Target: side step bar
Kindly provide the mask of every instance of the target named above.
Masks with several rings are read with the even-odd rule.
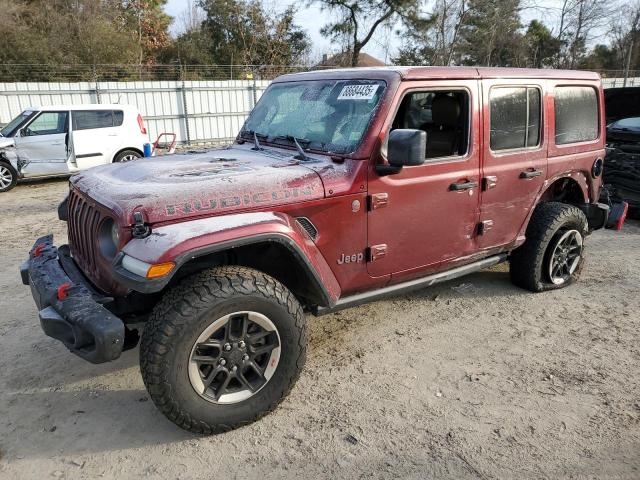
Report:
[[[506,261],[508,256],[505,252],[500,254],[493,256],[465,265],[424,277],[381,288],[376,290],[353,295],[342,298],[338,300],[335,306],[331,307],[317,307],[313,312],[316,316],[320,316],[348,308],[360,305],[392,295],[397,294],[406,293],[460,277]]]

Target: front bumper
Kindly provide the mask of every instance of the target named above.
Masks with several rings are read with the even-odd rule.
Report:
[[[23,283],[31,287],[32,294],[38,308],[41,325],[46,335],[61,341],[72,352],[92,363],[102,363],[117,359],[122,352],[125,342],[125,327],[123,321],[114,315],[101,304],[112,299],[96,293],[72,260],[67,245],[58,248],[53,245],[53,238],[50,234],[37,240],[29,254],[29,259],[21,265],[20,270]]]

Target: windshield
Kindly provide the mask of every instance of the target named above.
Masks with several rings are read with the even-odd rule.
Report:
[[[385,85],[383,81],[359,80],[319,80],[274,84],[265,92],[245,123],[241,133],[243,137],[252,140],[254,134],[262,141],[294,143],[294,139],[306,148],[338,153],[351,153],[357,148],[367,128],[384,90]]]
[[[632,117],[630,118],[625,118],[612,123],[608,127],[615,129],[640,129],[640,117]]]
[[[0,134],[4,137],[13,137],[20,128],[33,116],[34,112],[29,110],[23,112],[12,120],[4,127],[0,130]]]

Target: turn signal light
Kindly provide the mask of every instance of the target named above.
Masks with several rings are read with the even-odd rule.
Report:
[[[166,275],[172,271],[175,266],[175,262],[168,262],[166,263],[151,265],[148,270],[146,276],[149,279],[162,277]]]

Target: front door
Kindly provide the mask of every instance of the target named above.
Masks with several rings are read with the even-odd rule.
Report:
[[[547,160],[547,150],[546,133],[543,128],[544,83],[537,81],[520,81],[516,86],[512,83],[506,85],[499,80],[483,80],[483,90],[484,102],[489,111],[485,114],[484,137],[484,154],[482,170],[483,180],[483,190],[481,194],[481,233],[478,237],[478,244],[481,249],[489,249],[507,245],[515,241],[517,235],[525,221],[546,178]]]
[[[424,165],[405,167],[397,174],[378,176],[372,166],[369,180],[370,208],[368,223],[368,238],[369,252],[368,273],[373,276],[392,274],[405,278],[444,268],[455,258],[463,258],[475,252],[475,234],[479,213],[479,147],[477,131],[479,123],[478,81],[474,80],[461,81],[442,81],[414,82],[403,84],[396,100],[398,107],[385,126],[385,132],[398,128],[422,129],[428,134]]]
[[[26,177],[48,175],[54,175],[68,173],[67,161],[69,157],[68,134],[68,123],[69,115],[67,111],[42,111],[32,121],[22,128],[19,135],[15,137],[15,141],[18,157],[24,165],[22,172]]]

